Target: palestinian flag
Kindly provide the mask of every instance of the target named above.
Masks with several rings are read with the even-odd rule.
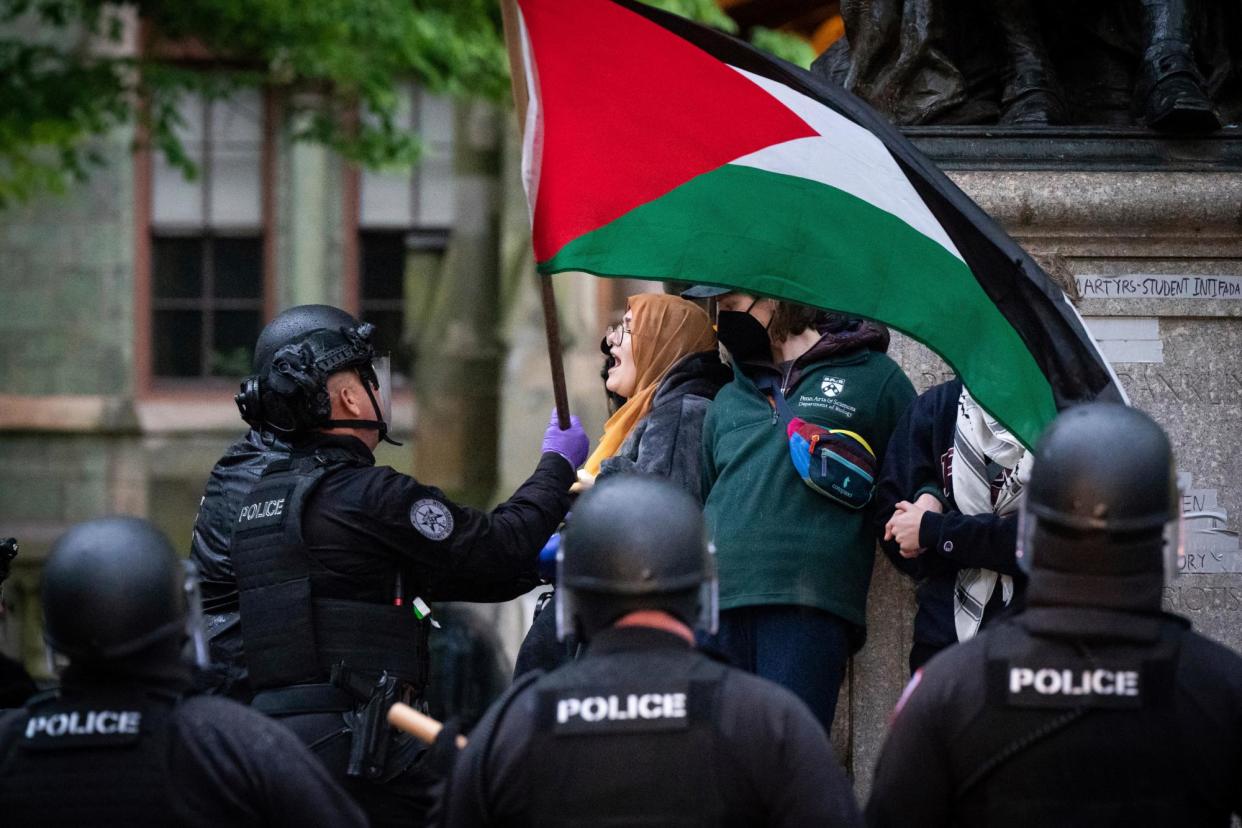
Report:
[[[596,275],[715,284],[882,321],[931,347],[955,369],[977,401],[1030,447],[1057,411],[1075,402],[1125,397],[1067,297],[1016,243],[888,123],[854,95],[726,35],[630,0],[517,0],[529,105],[524,134],[523,172],[532,213],[534,251],[540,273],[583,271]]]

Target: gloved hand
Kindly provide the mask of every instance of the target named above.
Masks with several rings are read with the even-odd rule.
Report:
[[[460,717],[452,717],[443,722],[443,727],[430,746],[424,765],[440,779],[446,779],[452,775],[459,754],[463,746],[458,741],[462,736],[462,721]]]
[[[550,421],[545,433],[541,452],[552,452],[562,455],[575,470],[586,461],[589,451],[589,440],[577,416],[570,416],[571,424],[569,429],[561,430],[558,423],[556,408],[553,408]]]
[[[555,532],[540,551],[537,562],[537,572],[544,581],[550,583],[556,579],[556,560],[561,541],[561,532]]]

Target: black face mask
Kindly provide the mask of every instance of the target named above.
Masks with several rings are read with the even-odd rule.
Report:
[[[717,318],[717,335],[719,340],[727,349],[735,362],[767,362],[771,360],[771,344],[765,326],[748,312],[734,311],[719,311]]]

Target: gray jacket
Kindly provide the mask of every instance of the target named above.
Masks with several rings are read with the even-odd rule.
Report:
[[[701,479],[700,472],[702,427],[707,410],[719,389],[732,378],[732,371],[721,362],[716,350],[689,355],[674,365],[659,386],[648,415],[637,423],[615,455],[602,461],[599,478],[618,473],[643,473],[663,476],[701,500]]]

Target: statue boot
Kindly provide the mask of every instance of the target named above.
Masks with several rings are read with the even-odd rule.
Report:
[[[1006,87],[1002,103],[1002,113],[999,123],[1006,126],[1023,127],[1042,127],[1060,125],[1068,122],[1067,109],[1058,85],[1051,79],[1050,73],[1038,71],[1034,72],[1017,72]]]
[[[1220,128],[1221,124],[1204,89],[1205,81],[1194,61],[1192,50],[1187,43],[1165,41],[1152,46],[1145,52],[1141,78],[1137,92],[1147,125],[1155,130],[1172,133],[1197,133],[1214,131]]]
[[[1043,127],[1064,124],[1070,119],[1032,0],[995,0],[995,18],[1000,27],[1009,59],[1009,78],[1002,95],[1000,125],[1020,127]]]

